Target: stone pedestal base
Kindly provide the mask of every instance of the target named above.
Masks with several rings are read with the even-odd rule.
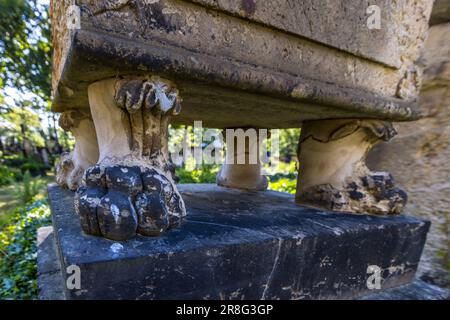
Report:
[[[381,291],[412,282],[414,277],[429,226],[428,222],[408,216],[394,216],[384,217],[327,212],[305,207],[295,204],[293,196],[271,191],[259,192],[247,192],[219,187],[214,185],[180,185],[180,192],[184,198],[189,217],[183,228],[170,230],[159,237],[146,237],[138,235],[128,241],[118,242],[84,234],[81,229],[73,207],[74,193],[52,184],[49,188],[55,237],[63,271],[73,265],[79,267],[81,279],[79,289],[65,289],[67,299],[331,299],[351,299],[380,291],[368,289],[367,282],[374,273],[367,273],[369,265],[379,267],[381,278]],[[63,284],[74,272],[63,272]]]
[[[52,226],[46,226],[38,229],[37,232],[37,245],[38,253],[37,251],[38,287],[38,296],[39,300],[65,300],[64,291],[64,286],[61,271],[61,263],[56,249],[54,233]]]

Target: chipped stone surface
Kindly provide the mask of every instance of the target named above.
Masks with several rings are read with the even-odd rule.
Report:
[[[112,165],[107,166],[98,165],[88,168],[85,177],[85,185],[78,189],[75,196],[75,208],[80,217],[81,227],[86,233],[104,237],[115,240],[125,240],[134,237],[136,233],[147,236],[157,236],[169,229],[181,225],[183,219],[186,214],[183,201],[172,181],[161,173],[150,167]]]
[[[365,163],[367,153],[377,143],[390,140],[396,133],[391,123],[377,120],[350,119],[348,120],[326,120],[305,122],[302,127],[298,155],[300,163],[296,196],[296,201],[303,204],[335,211],[345,211],[366,214],[400,214],[408,200],[405,192],[395,187],[393,177],[387,172],[373,172],[368,169]]]
[[[368,265],[378,265],[382,270],[382,290],[408,283],[413,279],[429,224],[422,220],[407,216],[378,217],[326,212],[296,205],[291,195],[269,191],[261,192],[247,192],[210,185],[180,185],[180,192],[185,199],[189,218],[183,228],[173,229],[156,238],[137,236],[125,242],[119,242],[123,247],[119,253],[110,251],[113,241],[84,234],[73,216],[73,193],[51,184],[49,193],[57,242],[64,265],[75,264],[81,267],[81,289],[67,292],[69,299],[304,299],[352,299],[372,292],[366,286]]]
[[[372,31],[361,41],[353,41],[354,30],[346,26],[333,27],[328,21],[329,15],[320,13],[323,5],[329,11],[333,9],[337,17],[358,13],[349,25],[360,24],[360,28],[367,29],[364,20],[366,0],[342,7],[333,0],[322,3],[303,2],[297,10],[308,17],[300,22],[319,20],[317,24],[336,31],[345,28],[342,38],[336,38],[343,44],[338,48],[327,39],[320,39],[330,33],[320,28],[303,32],[304,26],[300,26],[301,32],[270,28],[247,16],[243,19],[219,7],[233,2],[221,2],[212,5],[221,10],[211,10],[209,1],[192,2],[175,0],[145,1],[79,1],[76,3],[81,9],[81,28],[73,33],[68,44],[63,32],[54,35],[57,46],[57,52],[66,52],[70,59],[55,57],[54,110],[61,111],[69,105],[84,104],[87,99],[86,88],[93,81],[122,74],[144,74],[149,72],[176,81],[187,110],[173,121],[188,124],[194,119],[202,119],[207,127],[298,127],[301,120],[352,117],[376,117],[386,119],[407,120],[419,117],[414,101],[416,89],[420,84],[420,69],[414,62],[424,38],[430,0],[411,2],[407,0],[400,1],[386,11],[386,22],[395,21],[393,34],[386,35],[386,31]],[[368,58],[361,52],[367,43],[377,48],[378,58]],[[245,11],[256,17],[261,7],[260,3],[253,6],[251,1],[244,4]],[[384,36],[396,43],[397,53],[384,49],[389,43]],[[64,19],[62,10],[55,10],[54,18],[55,24]],[[393,65],[386,65],[386,56],[394,58]],[[232,110],[239,110],[241,117],[237,120]],[[289,17],[286,6],[278,6]],[[268,3],[262,10],[268,14]]]
[[[408,192],[410,200],[406,210],[412,214],[432,221],[432,228],[427,242],[419,271],[422,278],[427,281],[450,288],[449,254],[450,250],[450,185],[449,181],[450,173],[450,57],[450,22],[433,26],[430,30],[423,57],[427,66],[424,72],[424,82],[420,97],[420,105],[426,117],[416,122],[396,124],[398,135],[388,144],[383,144],[375,147],[368,157],[368,164],[373,170],[384,169],[395,175],[398,185]]]
[[[43,227],[38,230],[38,239],[46,238],[50,234],[53,243],[38,240],[38,272],[39,300],[61,300],[65,299],[62,285],[62,276],[60,272],[60,261],[54,245],[53,227]],[[450,300],[450,291],[427,283],[417,279],[411,283],[373,293],[357,298],[363,300]],[[120,243],[113,243],[110,248],[117,254],[124,248]],[[229,295],[233,299],[239,297],[241,289],[239,289]],[[51,266],[49,270],[42,265],[47,265],[51,260]],[[220,251],[214,250],[214,256],[220,256]],[[282,287],[282,290],[290,290],[292,286]],[[207,251],[206,254],[211,256],[211,252]]]

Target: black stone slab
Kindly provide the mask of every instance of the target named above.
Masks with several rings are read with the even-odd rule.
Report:
[[[55,185],[50,185],[49,190],[55,234],[63,271],[70,265],[75,264],[81,268],[81,290],[66,290],[67,299],[333,299],[348,299],[374,292],[367,288],[367,266],[376,265],[382,268],[382,290],[408,283],[413,280],[429,227],[429,222],[404,215],[383,217],[326,212],[293,204],[293,196],[275,192],[245,192],[208,185],[180,185],[189,216],[187,223],[180,229],[175,229],[157,238],[138,237],[121,243],[83,234],[73,208],[73,193],[62,189]]]
[[[43,227],[38,230],[38,272],[39,300],[64,300],[63,285],[63,280],[61,275],[60,260],[57,254],[53,239],[53,227]],[[450,300],[450,290],[428,283],[416,278],[413,282],[401,286],[383,290],[375,290],[373,293],[357,298],[359,300]],[[39,241],[40,237],[45,237],[45,241]],[[50,265],[50,270],[46,267]]]
[[[37,233],[37,272],[38,294],[38,300],[64,300],[64,285],[61,270],[60,260],[57,254],[54,235],[53,234],[53,227],[49,226],[38,228]]]

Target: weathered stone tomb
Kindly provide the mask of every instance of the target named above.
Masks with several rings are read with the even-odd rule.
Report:
[[[53,75],[53,111],[62,113],[60,123],[63,128],[72,132],[76,140],[75,150],[63,158],[58,173],[58,184],[73,191],[74,208],[79,216],[84,234],[71,226],[67,231],[78,240],[85,237],[88,247],[92,234],[120,242],[142,236],[160,236],[162,241],[186,220],[188,228],[190,211],[210,210],[210,222],[200,226],[206,229],[222,223],[216,211],[234,211],[236,219],[248,219],[218,195],[214,206],[192,207],[202,194],[197,190],[192,201],[186,188],[179,193],[168,149],[168,123],[192,125],[194,120],[201,120],[206,128],[302,128],[298,153],[300,166],[295,201],[299,219],[314,220],[329,214],[339,219],[332,211],[388,216],[400,214],[407,201],[407,194],[395,186],[394,179],[388,172],[371,172],[365,165],[366,155],[374,145],[391,139],[396,133],[392,121],[410,121],[422,117],[416,102],[421,80],[420,53],[426,36],[432,1],[346,0],[303,1],[209,0],[125,0],[103,1],[69,0],[52,2],[54,56]],[[217,179],[220,186],[240,190],[257,225],[259,209],[250,205],[266,192],[267,183],[261,172],[261,163],[224,164]],[[398,222],[392,232],[409,229],[408,222],[421,226],[398,237],[380,232],[374,239],[386,237],[392,248],[411,237],[419,238],[398,264],[412,265],[408,278],[400,271],[392,286],[410,281],[419,257],[427,227],[419,221],[390,220],[387,216],[380,225]],[[341,280],[347,290],[316,291],[318,283],[295,282],[310,289],[308,294],[299,297],[351,297],[361,293],[369,258],[355,261],[359,280]],[[159,285],[149,297],[158,298],[206,296],[205,287],[184,296],[173,292],[162,293]],[[68,245],[64,229],[56,234],[63,260],[65,264],[74,252]],[[294,298],[295,293],[280,295],[281,282],[276,282],[273,294],[263,290],[262,298]],[[272,232],[268,239],[290,239],[294,236],[280,220],[282,226],[277,237]],[[396,255],[388,247],[382,252],[369,251],[386,258],[379,260],[383,268],[389,268],[387,258]],[[185,250],[188,243],[171,241],[161,250]],[[146,297],[139,290],[108,298]],[[281,196],[271,197],[275,210],[281,201],[294,202],[292,198]],[[216,288],[238,287],[231,276]],[[283,260],[286,276],[294,275],[298,271],[287,268],[292,263]],[[348,242],[344,238],[335,258],[343,254]],[[211,188],[202,188],[207,198],[209,191],[226,197],[228,193],[213,192]],[[364,232],[364,226],[355,222],[355,232]],[[302,234],[303,221],[292,224]],[[64,219],[55,218],[57,226],[65,225]],[[257,288],[245,298],[258,297]],[[310,254],[321,254],[318,248],[310,248]],[[230,259],[239,259],[239,254],[232,254]],[[191,230],[196,238],[200,229]],[[94,293],[80,296],[95,298]],[[249,242],[258,240],[249,234]],[[144,280],[135,278],[140,287]],[[205,231],[206,239],[213,236]],[[309,268],[319,261],[313,260]]]

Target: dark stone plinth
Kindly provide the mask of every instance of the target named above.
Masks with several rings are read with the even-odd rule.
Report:
[[[46,240],[39,245],[38,252],[38,273],[39,295],[39,300],[61,300],[65,299],[62,288],[62,279],[60,271],[60,261],[54,245],[48,245],[47,238],[53,241],[53,227],[43,227],[38,230],[38,233],[45,233]],[[450,300],[450,290],[430,284],[416,278],[413,282],[401,286],[379,291],[357,298],[359,300]],[[51,272],[40,272],[40,262],[53,260]],[[49,234],[48,229],[51,231]]]
[[[56,252],[55,239],[53,233],[53,227],[49,226],[38,228],[37,235],[38,279],[38,294],[39,300],[64,300],[64,293],[63,280],[61,274],[61,269],[60,260]]]
[[[66,290],[67,299],[328,299],[332,298],[349,299],[375,292],[367,289],[368,265],[378,265],[382,270],[382,290],[411,282],[414,277],[429,226],[428,222],[405,215],[382,217],[326,212],[293,204],[293,196],[275,192],[246,192],[221,188],[214,185],[180,185],[179,188],[187,205],[188,221],[180,228],[171,230],[159,237],[152,238],[139,236],[128,241],[120,243],[83,234],[73,208],[73,193],[51,184],[49,189],[57,247],[61,258],[62,270],[73,264],[81,268],[81,290]]]

